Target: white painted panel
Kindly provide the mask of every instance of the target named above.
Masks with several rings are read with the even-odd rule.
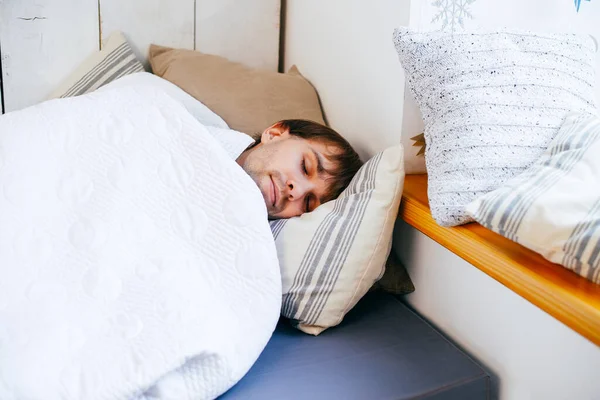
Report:
[[[147,67],[146,59],[149,45],[153,43],[170,47],[192,49],[194,48],[194,0],[100,0],[100,6],[101,28],[103,40],[107,38],[112,32],[118,30],[123,32],[134,49],[139,59],[143,61]]]
[[[276,71],[278,67],[279,57],[280,7],[280,0],[196,0],[196,50],[225,57],[231,60],[241,62],[249,66]]]
[[[319,93],[327,119],[330,125],[348,139],[364,160],[387,147],[401,142],[402,116],[404,97],[404,76],[393,45],[392,34],[395,27],[408,24],[411,4],[409,0],[377,0],[373,1],[355,0],[289,0],[287,4],[285,42],[285,67],[297,64],[301,73],[311,81]],[[410,142],[405,141],[405,151],[411,151]]]
[[[597,375],[600,370],[600,348],[551,316],[432,240],[403,222],[399,222],[394,244],[414,283],[416,291],[407,297],[408,303],[475,358],[494,375],[494,388],[501,400],[596,400],[600,399],[600,380]]]
[[[45,99],[52,90],[88,56],[99,49],[98,11],[97,0],[2,0],[0,4],[0,43],[2,51],[2,67],[5,105],[6,111],[16,110],[36,103]]]

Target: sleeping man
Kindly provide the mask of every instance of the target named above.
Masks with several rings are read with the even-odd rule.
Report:
[[[229,129],[225,121],[211,110],[174,85],[154,75],[146,73],[140,73],[123,77],[103,87],[99,91],[142,85],[157,88],[179,102],[206,128],[208,132],[226,151],[230,158],[235,160],[250,176],[258,186],[264,198],[268,213],[269,219],[291,218],[313,210],[321,204],[337,197],[346,188],[362,164],[358,155],[341,135],[332,129],[315,122],[305,120],[289,119],[277,122],[263,131],[258,137],[252,138],[246,134]]]
[[[332,129],[311,121],[299,120],[285,120],[276,123],[264,131],[258,140],[247,149],[237,158],[237,162],[253,179],[263,195],[270,219],[290,218],[313,210],[321,204],[336,198],[346,187],[360,167],[361,163],[358,155],[344,138]]]
[[[358,155],[340,135],[325,126],[302,120],[283,120],[266,129],[257,141],[245,134],[229,129],[222,119],[183,91],[151,76],[142,74],[119,80],[92,93],[78,97],[53,100],[0,116],[0,276],[0,399],[116,399],[215,398],[243,377],[267,343],[279,318],[282,298],[281,279],[277,251],[268,220],[301,215],[338,196],[361,166]]]

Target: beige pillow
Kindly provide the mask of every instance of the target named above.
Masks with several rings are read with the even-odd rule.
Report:
[[[313,211],[292,219],[272,221],[271,226],[274,235],[281,269],[283,294],[282,315],[290,319],[297,328],[309,334],[317,335],[328,328],[338,325],[344,317],[382,276],[391,249],[393,228],[398,213],[404,181],[403,147],[398,145],[389,148],[378,154],[364,164],[338,199],[325,203]]]
[[[325,124],[316,91],[312,86],[299,72],[295,66],[286,74],[251,68],[239,63],[232,62],[222,57],[191,50],[177,49],[150,45],[149,58],[153,73],[173,83],[207,106],[225,120],[231,129],[253,135],[259,133],[277,121],[285,119],[305,119]]]

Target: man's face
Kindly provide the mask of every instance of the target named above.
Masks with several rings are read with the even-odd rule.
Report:
[[[326,171],[334,170],[335,165],[326,157],[334,154],[336,148],[317,142],[307,140],[290,135],[288,131],[276,125],[265,130],[261,137],[261,143],[242,154],[238,160],[243,169],[250,175],[261,191],[265,201],[270,219],[277,219],[294,217],[313,210],[320,204],[326,195],[332,178]]]

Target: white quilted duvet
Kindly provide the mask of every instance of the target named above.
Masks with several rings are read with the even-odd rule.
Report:
[[[245,374],[269,340],[280,311],[281,287],[277,257],[263,200],[258,188],[198,121],[168,95],[148,88],[118,88],[71,99],[55,100],[0,117],[0,400],[209,399],[222,394]]]

